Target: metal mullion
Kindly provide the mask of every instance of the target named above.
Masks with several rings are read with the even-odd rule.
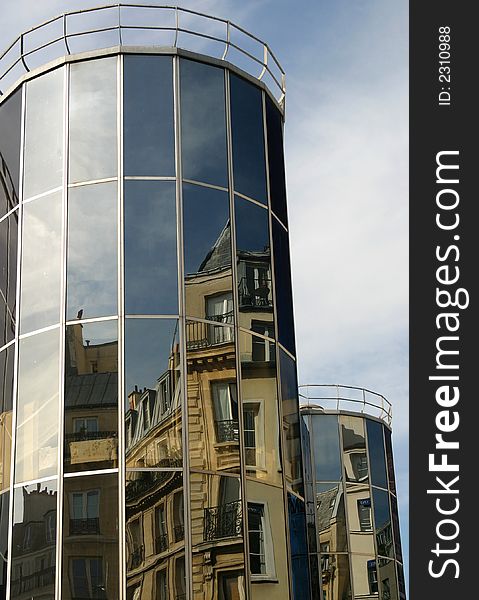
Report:
[[[179,311],[179,335],[181,368],[182,416],[183,498],[185,533],[184,539],[185,545],[184,555],[185,559],[186,593],[186,600],[193,600],[193,581],[192,546],[190,510],[190,488],[189,465],[188,404],[186,338],[186,330],[185,307],[186,303],[184,280],[183,208],[182,185],[181,121],[180,86],[180,61],[178,56],[173,56],[173,76],[175,144],[176,190],[177,228],[177,248]]]
[[[183,180],[182,178],[183,183],[188,183],[190,184],[217,190],[225,192],[229,192],[229,189],[225,187],[212,184],[204,182],[197,180],[188,179],[184,178]]]
[[[142,314],[137,315],[131,314],[125,314],[124,317],[127,320],[143,319],[170,320],[177,320],[180,318],[179,314],[162,315]]]
[[[268,208],[267,204],[265,204],[251,197],[241,193],[235,190],[234,194],[239,197],[252,203],[266,210],[268,210]]]
[[[7,549],[8,562],[7,567],[6,592],[6,598],[10,597],[12,562],[13,536],[13,519],[14,497],[15,467],[16,443],[16,436],[18,380],[19,346],[20,291],[21,287],[21,271],[23,228],[23,208],[22,204],[23,186],[24,162],[25,125],[26,103],[26,86],[23,86],[22,93],[21,124],[20,138],[19,193],[18,218],[17,253],[17,265],[15,323],[16,321],[15,333],[14,362],[12,396],[12,425],[11,440],[10,473],[10,484],[9,489],[10,495],[8,524],[9,522]]]
[[[247,486],[244,452],[244,437],[243,404],[241,380],[240,345],[239,313],[238,300],[237,252],[236,245],[234,181],[232,153],[232,136],[230,90],[230,77],[229,70],[224,70],[226,112],[227,157],[229,188],[230,219],[231,239],[232,291],[234,321],[233,325],[235,349],[236,379],[238,407],[239,439],[240,478],[242,493],[241,497],[243,521],[243,537],[245,590],[246,598],[252,597],[249,557],[248,507],[246,484]]]
[[[111,316],[99,317],[95,317],[83,319],[77,319],[67,320],[66,323],[67,326],[71,325],[84,324],[113,321],[118,319],[118,315],[109,315]]]
[[[18,203],[16,206],[11,209],[1,217],[0,218],[0,223],[8,219],[8,217],[15,213],[16,210],[18,210],[18,205],[19,207]]]
[[[69,473],[64,473],[64,479],[69,479],[73,478],[90,476],[95,475],[113,474],[118,473],[119,469],[117,468],[111,468],[109,469],[93,470],[85,471],[81,471]]]

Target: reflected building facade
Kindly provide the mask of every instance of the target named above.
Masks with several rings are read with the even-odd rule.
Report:
[[[362,389],[344,386],[301,386],[301,396],[305,404],[301,407],[309,552],[313,598],[320,600],[406,600],[395,477],[392,452],[390,406],[382,396]]]
[[[0,455],[0,599],[225,600],[308,598],[310,593],[306,521],[296,367],[282,132],[285,107],[261,80],[227,61],[166,46],[135,44],[74,54],[38,66],[0,97]]]

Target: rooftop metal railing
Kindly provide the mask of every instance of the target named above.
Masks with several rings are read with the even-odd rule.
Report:
[[[34,69],[67,55],[115,47],[119,49],[151,46],[155,48],[179,48],[207,55],[232,64],[265,83],[279,103],[283,104],[285,93],[285,74],[280,64],[266,43],[230,21],[176,6],[147,4],[119,3],[67,12],[52,18],[20,34],[10,46],[0,54],[0,97],[21,77]]]
[[[385,421],[390,427],[392,422],[392,404],[382,395],[364,388],[335,384],[306,384],[299,386],[300,407],[311,408],[322,408],[326,410],[349,411],[373,416]]]

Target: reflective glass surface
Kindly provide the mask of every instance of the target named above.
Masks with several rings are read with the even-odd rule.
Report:
[[[274,337],[273,314],[273,300],[271,270],[271,258],[269,234],[269,218],[267,210],[235,195],[235,217],[237,260],[239,325],[270,337]]]
[[[377,597],[378,593],[377,562],[374,555],[363,555],[351,554],[351,560],[354,594],[355,592],[355,597],[365,597],[363,598]]]
[[[66,329],[65,352],[65,425],[64,466],[65,472],[102,469],[116,467],[118,462],[118,328],[116,320],[100,322],[70,325]]]
[[[69,135],[69,183],[92,180],[115,176],[118,168],[117,141],[117,56],[98,60],[75,63],[70,66]]]
[[[342,552],[348,550],[343,486],[339,483],[324,483],[322,484],[316,483],[316,519],[320,546],[327,545],[330,552]]]
[[[16,296],[17,270],[18,215],[18,210],[0,222],[0,347],[13,340],[15,333],[15,318]]]
[[[14,347],[13,345],[0,352],[0,492],[9,487],[10,483],[11,448],[12,434],[12,407],[14,352]]]
[[[240,491],[240,479],[236,477],[219,476],[197,473],[190,473],[190,484],[191,529],[193,552],[193,572],[194,584],[202,590],[201,597],[211,600],[217,597],[215,591],[219,589],[226,593],[223,598],[243,598],[245,593],[244,584],[243,510]],[[211,569],[211,555],[215,557],[215,569]]]
[[[20,90],[0,105],[0,218],[13,207],[18,204],[18,196],[20,153],[21,114],[22,98],[22,94]]]
[[[234,187],[236,191],[267,204],[263,116],[262,92],[258,87],[235,75],[230,74],[231,114],[233,169]]]
[[[383,436],[383,427],[381,423],[367,419],[366,424],[368,439],[368,446],[370,465],[371,482],[373,485],[387,489],[386,463],[385,458],[385,452]]]
[[[15,479],[16,483],[57,474],[59,391],[59,328],[21,339],[19,350],[18,394],[17,405]]]
[[[9,507],[10,495],[9,491],[4,493],[0,494],[0,598],[4,600],[6,596],[7,563],[8,555],[8,541],[9,519]]]
[[[127,598],[137,598],[147,600],[175,598],[175,585],[168,585],[168,567],[177,559],[183,555],[185,542],[183,484],[182,472],[178,471],[136,471],[127,473],[126,496],[126,523],[127,583],[128,589]],[[170,589],[170,596],[165,592]]]
[[[397,575],[398,579],[399,595],[399,599],[401,600],[405,600],[406,598],[406,592],[404,574],[403,568],[402,564],[398,563],[397,564]]]
[[[14,492],[14,504],[11,577],[11,598],[19,600],[25,598],[40,598],[53,599],[55,594],[56,554],[57,496],[57,480],[48,481],[16,488]]]
[[[126,463],[128,467],[182,467],[182,414],[180,373],[181,369],[178,327],[178,321],[167,319],[126,319],[125,328],[125,373],[126,383],[125,418],[126,440]]]
[[[146,56],[124,55],[124,173],[128,176],[175,176],[174,152],[173,80],[172,57],[163,56]]]
[[[389,557],[394,557],[393,538],[388,493],[384,491],[373,488],[372,493],[373,497],[375,530],[377,547],[377,552],[380,556]]]
[[[26,84],[25,146],[24,161],[24,190],[23,194],[25,199],[58,187],[62,185],[63,143],[64,69],[60,68],[32,80]]]
[[[388,473],[389,489],[392,493],[396,494],[396,487],[394,466],[392,444],[392,439],[391,432],[388,428],[384,427],[384,436],[386,453],[387,471]]]
[[[69,190],[68,209],[67,285],[67,320],[117,314],[117,182],[99,184],[77,187]]]
[[[272,223],[274,262],[274,268],[276,288],[276,302],[278,325],[278,334],[279,340],[291,353],[295,354],[295,342],[292,291],[290,258],[288,234],[274,217]]]
[[[396,580],[396,561],[379,558],[377,563],[378,569],[378,576],[380,591],[380,600],[399,600],[399,592]]]
[[[287,214],[286,195],[285,172],[283,142],[283,127],[281,114],[267,94],[265,94],[266,102],[267,142],[268,146],[268,159],[271,208],[278,218],[287,226]]]
[[[62,546],[63,556],[62,598],[70,600],[78,598],[119,598],[118,539],[118,473],[64,478],[63,534]]]
[[[325,552],[321,554],[320,563],[322,586],[322,593],[321,600],[347,600],[352,598],[350,575],[350,571],[349,558],[347,554],[329,554]]]
[[[396,497],[390,494],[391,509],[392,521],[394,537],[396,559],[402,562],[403,561],[401,539],[399,523],[399,516],[398,505]]]
[[[182,166],[184,178],[212,184],[224,187],[228,187],[226,131],[224,70],[216,67],[182,59],[180,63],[181,140]]]
[[[62,212],[61,193],[58,192],[32,201],[24,204],[23,213],[23,232],[22,267],[20,309],[20,333],[25,333],[60,322],[60,292],[62,268]]]
[[[368,484],[356,484],[348,483],[346,486],[347,506],[349,529],[353,532],[372,532],[373,525],[372,512],[371,492]]]
[[[304,501],[292,494],[288,492],[287,496],[288,516],[290,539],[291,563],[293,596],[294,600],[303,600],[309,597],[309,562],[307,556],[306,525],[305,510]]]
[[[359,417],[355,417],[343,415],[340,420],[342,434],[343,454],[343,462],[345,473],[346,481],[359,483],[368,481],[368,466],[364,428],[364,419]]]
[[[299,417],[297,376],[296,369],[296,363],[282,350],[280,350],[280,363],[281,393],[283,420],[283,437],[285,464],[285,476],[288,483],[292,486],[293,490],[301,494],[303,486],[302,481],[302,470],[301,437]]]
[[[275,345],[266,340],[240,331],[241,386],[242,394],[244,438],[244,457],[247,476],[279,486],[282,486],[279,421],[277,391],[277,377],[275,357]]]
[[[124,215],[125,223],[125,309],[127,314],[174,314],[178,312],[176,214],[175,182],[167,181],[125,181]]]
[[[314,453],[314,461],[316,469],[316,479],[326,481],[339,481],[342,477],[340,447],[338,425],[338,417],[335,415],[312,415],[312,424],[313,432],[312,437]]]

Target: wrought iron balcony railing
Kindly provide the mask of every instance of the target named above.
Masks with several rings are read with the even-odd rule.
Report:
[[[11,581],[11,593],[12,597],[16,597],[21,594],[29,592],[39,588],[44,588],[55,583],[55,565],[22,577]]]
[[[218,443],[227,442],[239,442],[239,424],[238,420],[223,420],[221,421],[215,421],[216,439]]]
[[[82,432],[66,433],[65,438],[66,442],[75,442],[116,438],[118,437],[118,431],[80,431]]]
[[[245,277],[242,277],[239,282],[238,287],[239,307],[240,309],[249,308],[256,308],[267,309],[272,307],[272,287],[270,279],[257,278],[253,279]]]
[[[204,541],[212,541],[224,538],[242,536],[242,506],[241,501],[237,501],[229,502],[219,506],[204,509]]]
[[[205,349],[214,346],[234,342],[234,333],[232,327],[225,327],[211,323],[192,321],[186,322],[187,350],[196,350]],[[206,319],[220,323],[229,324],[233,325],[233,311],[218,315],[207,315]]]
[[[98,516],[97,518],[71,518],[69,528],[70,535],[79,535],[100,534],[100,524]]]

